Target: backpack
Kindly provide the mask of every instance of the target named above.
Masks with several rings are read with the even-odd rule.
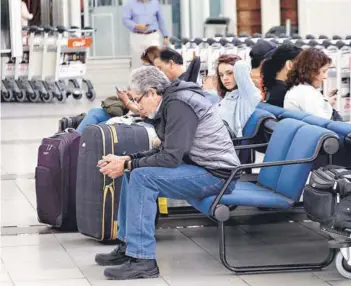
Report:
[[[343,231],[346,229],[351,229],[351,168],[342,167],[342,166],[329,165],[318,169],[312,172],[309,183],[305,186],[303,195],[304,207],[308,217],[313,221],[320,223],[322,227],[330,228],[339,231]]]

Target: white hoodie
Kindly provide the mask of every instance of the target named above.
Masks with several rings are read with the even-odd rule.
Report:
[[[332,107],[319,90],[308,84],[299,84],[299,85],[292,87],[286,94],[284,101],[284,108],[286,109],[303,111],[327,119],[331,119],[333,110]]]

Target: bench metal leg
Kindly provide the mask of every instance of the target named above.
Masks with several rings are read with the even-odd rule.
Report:
[[[225,231],[225,227],[224,222],[218,222],[219,247],[219,251],[220,259],[223,265],[229,270],[237,274],[261,273],[278,272],[300,271],[307,270],[320,270],[326,267],[333,262],[336,254],[336,249],[330,249],[327,258],[323,261],[319,263],[303,264],[297,264],[275,265],[249,266],[233,266],[228,263],[226,256]]]

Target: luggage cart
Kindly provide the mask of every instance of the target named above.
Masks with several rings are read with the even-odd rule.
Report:
[[[10,52],[1,54],[1,100],[5,102],[10,102],[16,100],[23,101],[23,96],[25,100],[26,93],[20,90],[16,82],[16,61],[18,64],[18,59],[12,57]]]
[[[28,37],[27,35],[24,39],[23,48],[23,52],[22,57],[19,62],[16,66],[16,82],[20,90],[25,94],[25,98],[23,98],[23,102],[25,99],[29,100],[31,102],[36,102],[40,100],[40,94],[38,90],[34,90],[28,80],[29,58],[29,52]],[[28,26],[23,28],[24,32],[29,30]]]
[[[81,99],[83,94],[81,89],[83,89],[87,98],[92,101],[95,99],[96,95],[94,88],[90,80],[84,79],[86,71],[87,52],[92,43],[92,34],[95,30],[89,27],[86,27],[82,29],[78,29],[77,27],[71,27],[71,29],[66,29],[65,27],[59,26],[57,29],[58,36],[57,43],[57,58],[59,59],[56,64],[56,73],[55,80],[60,90],[65,90],[76,99]],[[65,34],[69,34],[66,38]]]
[[[341,275],[346,278],[351,279],[351,229],[346,229],[341,232],[329,228],[325,228],[321,226],[321,230],[327,232],[331,239],[328,243],[329,248],[336,249],[338,250],[335,258],[335,262],[336,268]]]
[[[30,26],[28,29],[30,33],[28,43],[29,41],[29,50],[28,79],[23,81],[23,85],[27,87],[26,91],[28,95],[32,89],[34,95],[33,98],[28,97],[31,102],[36,102],[40,99],[44,102],[51,102],[54,96],[52,92],[47,90],[44,83],[41,79],[42,74],[43,58],[43,35],[44,29],[36,26]]]

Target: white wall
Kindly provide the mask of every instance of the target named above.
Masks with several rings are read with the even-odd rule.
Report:
[[[309,34],[317,35],[324,34],[330,37],[337,34],[344,37],[348,34],[351,34],[351,19],[350,15],[351,9],[351,0],[299,0],[298,5],[299,34],[302,36]]]
[[[237,12],[236,0],[223,0],[222,3],[222,12],[223,16],[229,18],[230,20],[229,26],[228,29],[228,33],[232,33],[237,34]]]
[[[268,30],[274,26],[280,26],[280,0],[261,0],[261,16],[262,34],[264,34],[268,32]]]
[[[190,28],[191,32],[190,35],[192,38],[199,37],[204,37],[204,20],[210,16],[210,1],[208,0],[190,0]]]

